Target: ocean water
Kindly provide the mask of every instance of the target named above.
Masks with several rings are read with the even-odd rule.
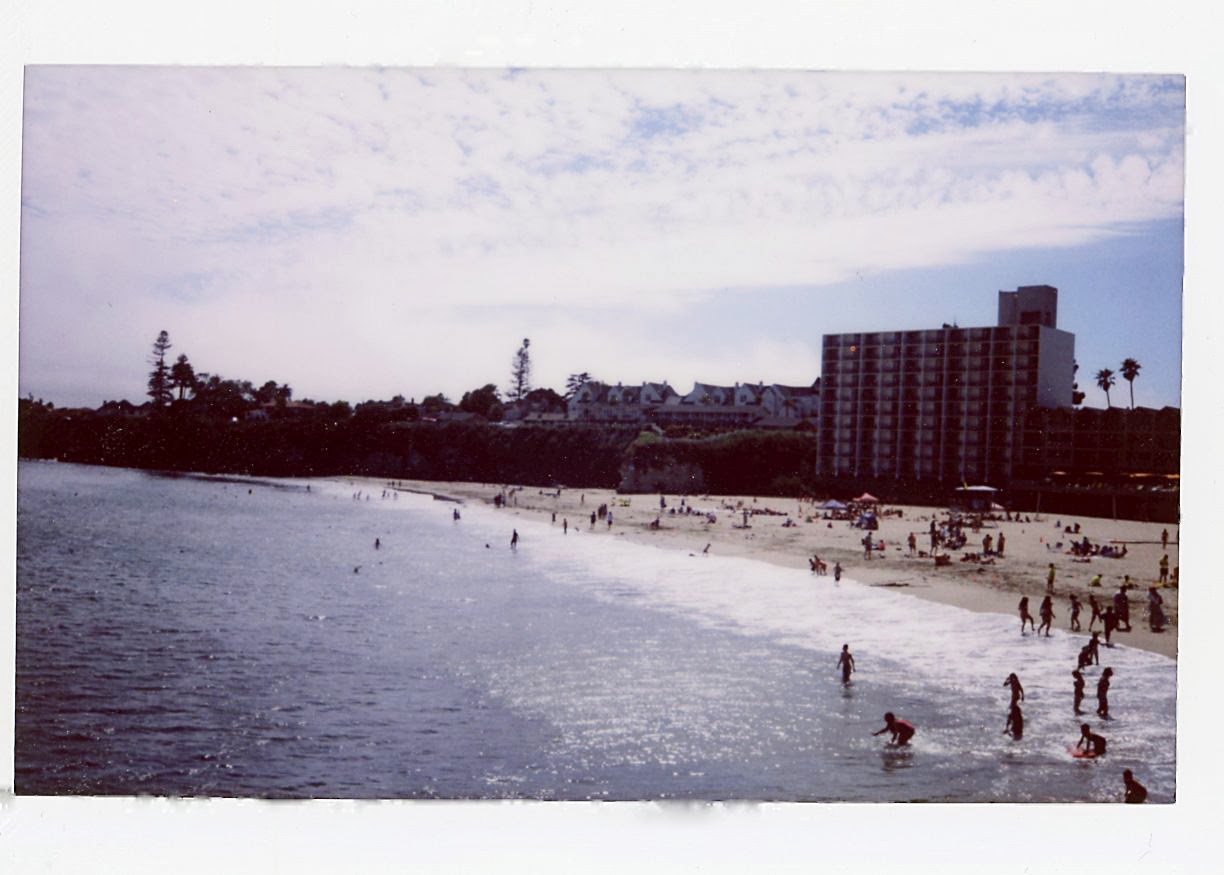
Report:
[[[1051,638],[1019,635],[1016,617],[969,612],[882,589],[743,560],[628,544],[605,532],[555,526],[485,507],[464,506],[454,522],[453,504],[403,492],[393,499],[360,484],[297,480],[230,480],[23,461],[18,470],[17,611],[15,779],[18,794],[597,800],[640,799],[1001,802],[1116,801],[1129,767],[1159,803],[1175,799],[1176,662],[1123,646],[1102,650],[1102,667],[1088,670],[1084,717],[1073,715],[1071,671],[1082,639],[1058,629]],[[1002,734],[1009,698],[1002,681],[1014,670],[1025,685],[1025,736],[1018,742]],[[1083,720],[1108,739],[1108,755],[1093,762],[1069,758]],[[919,729],[908,749],[873,736],[891,710]],[[1114,668],[1108,722],[1095,717],[1095,681],[1106,664]],[[842,686],[835,662],[847,642],[859,667],[850,686]]]

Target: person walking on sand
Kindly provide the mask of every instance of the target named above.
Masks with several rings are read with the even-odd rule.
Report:
[[[1163,610],[1163,600],[1157,591],[1155,587],[1149,587],[1149,622],[1150,630],[1155,633],[1161,633],[1166,623],[1166,619]]]
[[[1077,667],[1072,673],[1074,680],[1073,695],[1074,700],[1073,702],[1074,712],[1077,716],[1082,713],[1081,706],[1084,697],[1085,681],[1081,670]]]
[[[848,644],[844,644],[838,662],[838,666],[841,670],[843,684],[850,684],[850,674],[855,671],[854,659],[849,650]]]
[[[864,558],[871,561],[873,548],[870,531],[864,537],[862,541],[864,548]]]
[[[1113,598],[1115,613],[1118,619],[1118,625],[1119,631],[1131,632],[1131,628],[1129,620],[1129,600],[1126,594],[1128,586],[1123,584]]]
[[[1010,734],[1014,740],[1021,740],[1023,733],[1023,716],[1020,708],[1018,704],[1014,703],[1009,707],[1009,712],[1004,731],[1004,734]]]
[[[1124,803],[1133,804],[1140,804],[1146,801],[1148,793],[1147,789],[1133,777],[1133,772],[1129,769],[1123,770],[1123,779],[1125,788],[1124,799]]]
[[[1076,594],[1072,593],[1070,596],[1070,624],[1069,628],[1073,631],[1081,631],[1081,626],[1079,618],[1082,606]]]
[[[1113,672],[1111,667],[1106,667],[1103,671],[1098,681],[1097,689],[1098,707],[1096,713],[1104,719],[1109,719],[1108,706],[1108,694],[1110,682]]]
[[[914,533],[910,532],[907,539],[908,555],[913,556],[916,551],[916,537]]]
[[[1159,581],[1162,586],[1166,585],[1168,581],[1169,567],[1169,559],[1167,553],[1162,556],[1162,557],[1159,563]]]
[[[1035,621],[1029,612],[1029,598],[1025,595],[1019,602],[1018,607],[1021,623],[1021,629],[1022,635],[1026,633],[1024,631],[1026,622],[1036,631]]]
[[[1089,594],[1089,606],[1091,610],[1091,615],[1089,627],[1091,633],[1096,622],[1100,619],[1103,623],[1103,614],[1095,595]]]
[[[1052,621],[1055,617],[1052,605],[1052,596],[1046,595],[1043,599],[1039,609],[1039,614],[1043,622],[1036,631],[1040,635],[1041,629],[1045,628],[1045,636],[1049,638]]]
[[[1019,702],[1024,700],[1024,691],[1017,674],[1013,672],[1006,679],[1004,685],[1010,687],[1011,691],[1011,696],[1010,705],[1014,706]]]
[[[1104,755],[1106,751],[1106,739],[1098,734],[1093,733],[1088,722],[1081,724],[1081,736],[1075,747],[1084,750],[1092,756],[1098,757]]]
[[[1162,530],[1161,539],[1162,551],[1167,551],[1167,547],[1169,538],[1169,534],[1167,528]]]
[[[1005,545],[1005,536],[1001,531],[997,540],[996,555],[1000,558],[1004,557]]]
[[[1056,570],[1054,565],[1051,561],[1048,566],[1046,592],[1050,594],[1054,594],[1054,585],[1056,577]]]
[[[896,718],[892,712],[887,712],[884,716],[886,726],[872,735],[877,737],[885,732],[892,732],[891,743],[900,746],[906,745],[914,735],[916,731],[913,725],[904,720]]]

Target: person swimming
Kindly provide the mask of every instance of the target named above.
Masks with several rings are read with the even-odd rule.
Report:
[[[878,731],[873,733],[874,737],[889,731],[892,735],[891,742],[897,745],[906,745],[917,731],[913,725],[904,720],[896,718],[892,712],[888,712],[884,715],[885,727]]]

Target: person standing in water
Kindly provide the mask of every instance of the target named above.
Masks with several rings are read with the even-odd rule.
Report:
[[[834,576],[835,582],[839,582],[841,577],[842,571],[842,567],[839,562],[835,562],[834,571]]]
[[[889,731],[892,735],[891,742],[899,746],[907,744],[914,735],[916,731],[914,726],[904,720],[896,718],[892,712],[888,712],[884,715],[885,727],[878,731],[873,733],[874,737]]]
[[[1023,636],[1026,622],[1036,631],[1035,621],[1029,612],[1029,598],[1025,595],[1020,601],[1018,607],[1021,623],[1021,631]]]
[[[854,659],[849,650],[848,644],[844,644],[838,661],[838,665],[841,670],[843,684],[849,684],[851,673],[855,671]]]
[[[1014,706],[1019,702],[1024,700],[1024,691],[1017,674],[1013,672],[1006,679],[1004,685],[1010,687],[1011,691],[1011,700],[1010,705]]]
[[[1082,606],[1076,595],[1073,592],[1070,596],[1071,613],[1070,616],[1070,629],[1073,631],[1081,631],[1081,626],[1079,618]]]
[[[1074,712],[1077,716],[1082,713],[1081,706],[1084,696],[1085,681],[1081,670],[1078,668],[1071,673],[1074,679]]]
[[[1050,628],[1055,615],[1052,606],[1052,596],[1046,594],[1039,608],[1039,614],[1042,620],[1042,624],[1036,630],[1038,635],[1044,627],[1046,637],[1050,637]]]
[[[519,538],[516,528],[512,532],[512,536],[510,542],[510,546],[512,550],[516,549]]]
[[[1133,772],[1129,769],[1123,770],[1123,777],[1125,788],[1124,803],[1136,804],[1145,802],[1148,794],[1147,789],[1133,777]]]
[[[1013,702],[1010,707],[1008,716],[1004,731],[1005,734],[1010,734],[1014,740],[1021,740],[1023,733],[1023,716],[1019,705]]]
[[[1108,692],[1113,671],[1111,667],[1106,667],[1098,681],[1097,690],[1098,705],[1097,714],[1104,719],[1109,719],[1108,706]]]

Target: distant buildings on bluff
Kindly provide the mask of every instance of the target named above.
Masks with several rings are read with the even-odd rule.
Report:
[[[721,386],[698,383],[684,396],[663,382],[629,386],[587,382],[571,396],[564,419],[568,423],[633,423],[702,428],[783,428],[815,431],[818,443],[819,477],[915,481],[1008,483],[1070,472],[1097,474],[1129,471],[1177,475],[1180,455],[1180,413],[1177,409],[1077,410],[1072,407],[1075,366],[1075,335],[1057,327],[1057,289],[1046,284],[999,292],[997,325],[981,327],[942,326],[936,329],[824,335],[822,343],[822,377],[809,386],[750,383]]]

